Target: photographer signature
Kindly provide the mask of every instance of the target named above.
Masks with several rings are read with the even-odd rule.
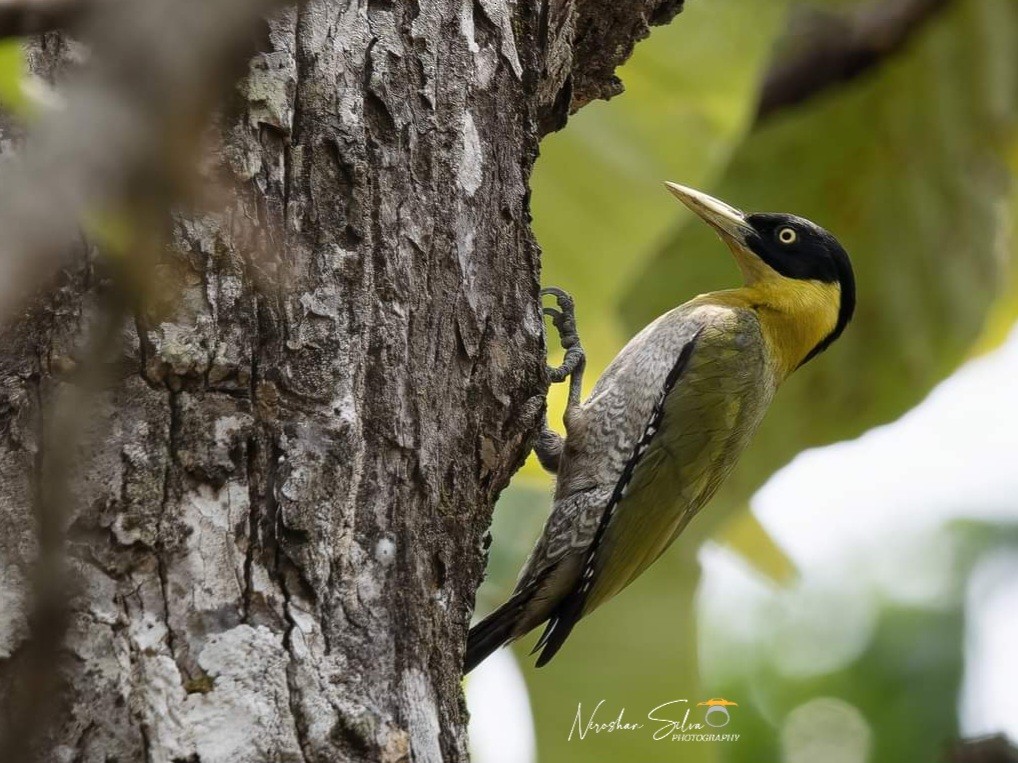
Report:
[[[729,724],[730,717],[727,707],[738,705],[723,699],[714,699],[696,704],[708,708],[701,721],[690,720],[694,709],[687,699],[675,699],[656,706],[646,714],[646,722],[627,720],[624,706],[613,719],[603,710],[606,700],[601,699],[585,719],[582,703],[578,703],[575,717],[567,739],[571,741],[575,737],[582,740],[592,733],[596,735],[638,731],[645,728],[649,728],[655,741],[670,739],[674,741],[737,741],[739,734],[717,733],[719,729]]]

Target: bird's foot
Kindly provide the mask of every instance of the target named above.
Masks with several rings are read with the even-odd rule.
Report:
[[[576,327],[574,301],[568,293],[558,287],[548,287],[541,290],[541,296],[549,295],[555,297],[558,308],[544,307],[542,312],[550,317],[559,335],[561,345],[566,351],[563,361],[558,367],[548,367],[548,376],[553,383],[561,382],[582,369],[585,362],[585,356]]]

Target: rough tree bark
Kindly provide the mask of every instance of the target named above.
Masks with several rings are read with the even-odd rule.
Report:
[[[462,648],[484,562],[483,540],[494,501],[526,454],[539,420],[546,382],[539,300],[539,251],[530,232],[528,183],[541,135],[564,124],[569,110],[621,90],[613,72],[651,26],[677,14],[682,0],[413,0],[315,0],[272,20],[269,49],[257,55],[224,115],[209,165],[228,171],[238,190],[227,209],[175,219],[172,250],[157,271],[168,295],[125,321],[113,382],[97,401],[73,473],[67,547],[74,578],[70,624],[59,663],[64,688],[51,699],[42,757],[62,761],[434,761],[466,759],[465,713],[459,688]],[[87,327],[103,300],[102,261],[84,244],[52,288],[4,333],[0,364],[0,735],[19,734],[11,722],[25,687],[31,569],[38,548],[32,507],[44,489],[53,401],[74,380]],[[52,74],[68,49],[60,35],[49,35],[32,50],[36,71]]]

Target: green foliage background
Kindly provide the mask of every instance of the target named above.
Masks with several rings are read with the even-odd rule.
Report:
[[[671,26],[657,30],[620,73],[628,91],[614,102],[590,104],[544,143],[534,180],[534,221],[544,253],[543,281],[574,293],[581,335],[589,356],[588,387],[629,336],[655,316],[698,293],[737,284],[739,274],[723,246],[664,192],[663,179],[693,185],[751,211],[794,211],[835,231],[853,257],[861,294],[856,319],[842,340],[785,385],[754,444],[721,494],[649,573],[574,631],[569,644],[545,670],[526,668],[542,761],[611,760],[757,761],[780,760],[780,723],[790,709],[812,696],[839,696],[860,709],[872,728],[874,761],[937,760],[957,726],[955,707],[961,672],[963,617],[960,600],[935,610],[884,603],[872,641],[851,667],[801,683],[781,676],[763,655],[741,660],[738,671],[712,670],[698,659],[697,640],[710,639],[713,652],[723,651],[724,634],[698,632],[693,605],[698,583],[697,548],[709,536],[728,544],[780,585],[792,585],[791,565],[744,508],[758,486],[802,449],[852,437],[903,414],[968,357],[999,342],[1016,317],[1013,175],[1018,155],[1018,5],[1010,0],[957,0],[923,29],[906,49],[870,74],[755,124],[758,90],[788,24],[789,3],[746,0],[693,0]],[[683,745],[681,751],[633,734],[604,735],[584,744],[566,741],[578,701],[591,708],[600,698],[637,715],[671,698],[752,697],[739,717],[746,741],[733,745]],[[489,577],[478,601],[489,608],[505,596],[548,511],[551,483],[532,463],[505,496],[496,513]],[[956,569],[958,589],[992,534],[964,533],[967,562]],[[557,421],[564,389],[552,392],[552,421]],[[524,665],[532,663],[527,639],[518,652]],[[814,1],[813,6],[843,8],[854,3]],[[909,661],[901,659],[909,644],[922,644]]]

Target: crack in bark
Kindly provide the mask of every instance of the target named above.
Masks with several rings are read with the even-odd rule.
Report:
[[[243,584],[242,621],[250,624],[250,611],[252,594],[252,568],[255,552],[258,542],[258,508],[259,504],[256,481],[257,467],[257,436],[252,436],[247,439],[247,476],[249,505],[248,510],[248,539],[243,568],[244,586]],[[259,425],[256,418],[255,428],[256,432]],[[255,404],[253,409],[258,410]]]
[[[127,601],[128,593],[118,593],[115,598],[119,605],[124,622],[125,629],[124,634],[128,650],[131,669],[128,679],[129,692],[128,703],[130,704],[136,692],[140,691],[138,684],[143,675],[142,658],[137,644],[129,632],[129,624],[132,620]],[[152,744],[147,716],[143,713],[137,720],[139,735],[141,739],[145,763],[153,763]],[[139,596],[136,590],[129,595]]]
[[[307,735],[307,722],[301,710],[298,697],[300,690],[296,674],[298,662],[292,643],[294,629],[298,627],[290,609],[292,605],[292,595],[287,582],[287,567],[293,564],[285,555],[277,535],[275,539],[273,576],[283,598],[283,614],[286,624],[283,636],[283,646],[289,659],[285,672],[288,695],[288,704],[301,754],[306,763],[311,763],[313,754]],[[266,488],[267,514],[271,517],[278,530],[280,524],[278,506],[275,496],[277,478],[276,474],[279,459],[274,448],[269,457]]]
[[[179,393],[167,388],[169,415],[169,435],[167,445],[167,460],[164,473],[163,492],[156,534],[158,547],[155,552],[156,568],[162,600],[164,625],[166,629],[167,647],[180,673],[182,686],[186,679],[191,677],[190,672],[183,664],[178,653],[175,633],[171,623],[170,599],[168,589],[168,576],[165,556],[170,552],[166,543],[164,522],[173,500],[173,490],[172,486],[175,474],[180,468],[177,458],[180,445]]]
[[[288,693],[288,704],[293,721],[299,747],[305,763],[311,763],[312,757],[310,742],[307,737],[307,722],[300,707],[299,700],[300,689],[296,674],[298,663],[292,644],[293,632],[298,626],[290,611],[291,604],[291,595],[284,579],[281,586],[284,600],[283,612],[288,624],[283,637],[283,645],[289,657],[289,663],[286,669],[286,681]]]

